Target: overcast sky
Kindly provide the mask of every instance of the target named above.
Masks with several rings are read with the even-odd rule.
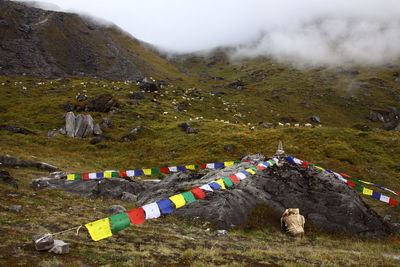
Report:
[[[137,38],[155,45],[167,51],[184,53],[226,45],[234,46],[241,45],[232,57],[254,57],[260,55],[267,55],[283,61],[294,61],[307,64],[340,64],[346,62],[380,64],[400,57],[400,0],[45,0],[47,2],[55,4],[64,10],[83,12],[113,22]]]

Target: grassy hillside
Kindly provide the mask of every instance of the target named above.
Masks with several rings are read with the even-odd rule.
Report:
[[[314,162],[324,167],[400,191],[400,132],[382,130],[360,131],[352,126],[359,124],[374,128],[383,125],[368,120],[369,111],[373,109],[387,110],[391,107],[398,107],[399,89],[393,75],[399,68],[357,68],[352,75],[342,70],[297,70],[266,60],[257,60],[233,64],[220,57],[206,59],[191,57],[175,63],[176,68],[169,68],[170,63],[156,57],[151,60],[164,73],[154,77],[165,80],[168,84],[156,92],[145,92],[145,99],[132,102],[131,95],[142,91],[135,83],[112,82],[88,78],[66,78],[54,80],[22,77],[0,77],[0,124],[20,127],[35,131],[38,135],[22,135],[0,130],[0,153],[29,160],[42,161],[55,165],[68,172],[91,172],[113,169],[118,170],[232,160],[248,154],[259,153],[271,155],[275,152],[278,140],[282,140],[286,152],[301,159]],[[73,248],[68,256],[68,266],[94,265],[129,266],[135,265],[206,266],[214,265],[299,266],[312,265],[349,266],[373,262],[380,266],[397,266],[400,246],[396,238],[380,241],[355,240],[337,236],[320,235],[309,229],[305,239],[297,242],[285,236],[273,225],[264,225],[256,221],[269,213],[261,208],[255,216],[255,226],[230,232],[228,237],[215,237],[212,226],[202,221],[189,221],[170,216],[147,222],[142,226],[132,227],[103,242],[93,243],[83,231],[78,237],[67,233],[60,238],[71,242]],[[32,178],[47,175],[37,170],[5,168],[20,181],[20,190],[1,182],[0,231],[1,263],[42,266],[65,266],[65,258],[48,254],[36,253],[29,244],[31,236],[39,232],[54,232],[104,217],[110,204],[121,204],[131,209],[134,205],[115,200],[89,200],[57,191],[32,191],[29,184]],[[109,139],[94,145],[90,143],[91,138],[73,139],[56,133],[64,124],[63,116],[66,112],[60,106],[66,103],[79,104],[74,97],[80,92],[91,98],[106,93],[112,94],[122,105],[115,113],[79,112],[92,115],[97,123],[106,116],[112,120],[112,128],[102,128]],[[365,196],[364,200],[382,215],[392,215],[391,222],[400,222],[400,210]],[[305,123],[314,112],[321,117],[322,127],[293,127],[294,122]],[[133,126],[143,126],[144,130],[138,134],[136,142],[121,142]],[[187,134],[177,126],[183,122],[189,122],[198,134]],[[14,204],[22,204],[22,213],[9,212],[8,207]],[[245,89],[226,86],[239,80],[244,84]],[[283,120],[290,120],[291,126],[277,126]],[[229,144],[233,145],[233,151],[227,152],[223,147]],[[260,122],[276,127],[268,130]],[[367,89],[359,89],[362,84],[368,84]],[[350,85],[354,85],[354,90],[349,92]],[[148,51],[137,52],[145,55]]]

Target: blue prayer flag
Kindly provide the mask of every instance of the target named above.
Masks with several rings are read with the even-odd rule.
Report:
[[[213,182],[209,184],[210,186],[213,190],[217,190],[223,187],[219,184],[215,182]]]
[[[174,210],[174,205],[172,201],[168,198],[156,202],[159,208],[163,215],[164,214],[168,214],[173,212]]]

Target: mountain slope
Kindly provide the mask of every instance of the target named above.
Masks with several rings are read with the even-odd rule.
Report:
[[[69,76],[88,76],[116,80],[129,79],[133,80],[158,73],[161,77],[166,74],[170,76],[177,72],[174,67],[165,60],[150,50],[147,45],[127,35],[115,26],[104,26],[96,24],[89,19],[75,14],[42,10],[19,3],[8,1],[0,1],[0,38],[1,42],[0,59],[0,75],[22,75],[46,77]]]

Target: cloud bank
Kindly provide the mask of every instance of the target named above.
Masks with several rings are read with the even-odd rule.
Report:
[[[113,22],[137,38],[154,45],[164,51],[175,53],[189,53],[224,46],[235,47],[232,57],[236,59],[266,56],[282,61],[303,65],[381,64],[391,62],[400,59],[400,0],[394,0],[269,0],[102,0],[45,0],[67,11],[81,12],[105,19]]]

